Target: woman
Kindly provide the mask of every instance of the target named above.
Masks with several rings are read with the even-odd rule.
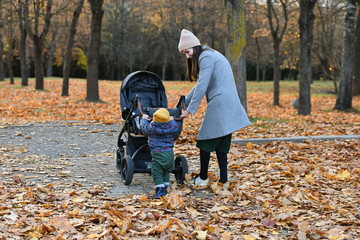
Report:
[[[215,151],[217,157],[220,173],[220,181],[225,187],[229,186],[227,171],[227,154],[230,150],[231,138],[232,133],[249,125],[250,121],[239,99],[232,70],[230,65],[226,58],[220,53],[206,46],[202,47],[198,38],[190,31],[183,29],[181,33],[180,39],[178,47],[180,52],[186,56],[187,60],[187,76],[190,81],[197,81],[195,86],[186,97],[187,110],[183,112],[181,116],[185,117],[189,114],[195,114],[205,94],[207,105],[206,112],[198,134],[198,140],[196,145],[200,150],[200,175],[195,177],[194,184],[199,187],[206,187],[208,184],[208,169],[211,152]]]

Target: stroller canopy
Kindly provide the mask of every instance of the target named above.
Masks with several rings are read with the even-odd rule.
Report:
[[[137,71],[128,75],[123,81],[120,90],[120,105],[123,119],[125,119],[128,113],[134,102],[136,95],[138,95],[138,99],[142,104],[143,107],[148,107],[152,108],[157,107],[162,107],[167,108],[168,104],[164,86],[159,76],[149,71]],[[134,112],[139,115],[138,109]]]

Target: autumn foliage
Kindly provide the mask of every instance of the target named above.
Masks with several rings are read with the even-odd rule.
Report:
[[[204,191],[187,184],[178,187],[174,183],[165,199],[151,200],[148,193],[112,198],[106,196],[102,189],[88,189],[64,188],[53,183],[42,185],[29,184],[25,179],[19,176],[8,178],[1,174],[0,189],[0,239],[16,238],[21,239],[248,239],[356,239],[360,237],[360,140],[335,141],[275,142],[257,145],[250,142],[244,146],[232,145],[229,155],[229,166],[230,188],[225,190],[217,181],[217,161],[210,161],[210,184]],[[233,138],[274,137],[320,135],[360,135],[360,115],[355,111],[360,108],[360,96],[353,97],[354,112],[345,112],[332,111],[337,96],[324,93],[320,87],[314,84],[312,99],[312,116],[298,116],[291,103],[297,95],[297,82],[287,82],[282,85],[280,106],[274,107],[266,83],[249,83],[248,84],[248,112],[252,122],[251,126],[234,133]],[[100,97],[103,102],[91,103],[85,101],[86,81],[71,79],[69,97],[60,97],[61,79],[50,79],[45,81],[46,91],[34,91],[32,86],[25,88],[0,82],[0,100],[1,128],[29,122],[58,121],[83,121],[92,124],[122,124],[119,100],[120,82],[101,81],[100,86]],[[194,146],[198,129],[206,107],[204,101],[196,114],[185,119],[183,130],[176,144],[175,154],[184,154],[190,163],[198,166],[198,152]],[[165,82],[170,108],[176,104],[181,94],[186,95],[193,85],[186,82]],[[11,148],[0,147],[0,165],[11,164]],[[187,179],[191,181],[191,172]]]

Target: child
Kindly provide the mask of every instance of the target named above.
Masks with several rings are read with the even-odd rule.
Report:
[[[168,110],[164,108],[159,108],[153,115],[153,121],[149,122],[148,115],[144,114],[141,123],[143,129],[148,136],[148,145],[151,151],[152,159],[152,177],[155,183],[156,188],[155,193],[152,197],[157,199],[167,194],[167,187],[169,186],[170,174],[172,170],[174,162],[174,154],[173,150],[174,142],[173,134],[178,131],[178,125],[169,114]]]

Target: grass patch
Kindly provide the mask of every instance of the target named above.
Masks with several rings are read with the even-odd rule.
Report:
[[[327,95],[332,94],[330,93],[334,91],[334,86],[332,81],[314,81],[311,85],[311,92],[314,94],[322,94]],[[254,93],[259,92],[273,92],[273,81],[258,82],[254,81],[247,81],[247,91],[250,92]],[[297,81],[288,81],[282,80],[284,81],[280,81],[280,94],[284,93],[298,93],[299,91],[299,82]]]
[[[325,112],[338,112],[351,113],[360,114],[360,110],[356,108],[349,109],[342,111],[336,110],[332,108],[333,109],[322,110]]]
[[[268,123],[283,123],[290,122],[289,120],[283,119],[264,118],[259,118],[255,117],[256,118],[249,118],[250,122],[251,122],[253,127],[256,128],[263,128],[270,129],[273,127],[266,124]]]
[[[40,90],[38,89],[33,90],[36,92],[50,92],[50,90],[48,89],[42,89]]]
[[[195,85],[195,82],[183,81],[163,81],[164,85],[166,90],[188,90],[192,89]]]
[[[254,117],[256,118],[250,118],[250,122],[253,123],[255,123],[259,121],[266,122],[273,122],[271,123],[277,122],[281,123],[290,122],[290,121],[285,119],[281,119],[265,118],[260,118]]]

